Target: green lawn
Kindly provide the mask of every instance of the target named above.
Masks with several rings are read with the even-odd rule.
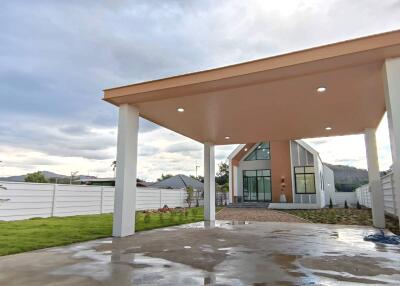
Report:
[[[282,211],[298,216],[307,220],[314,223],[338,224],[353,225],[361,225],[372,226],[372,215],[370,209],[354,209],[334,208],[330,209],[325,207],[324,209],[310,210],[282,210]],[[386,227],[394,233],[400,234],[398,220],[393,218],[389,216],[386,216]]]
[[[112,236],[112,214],[103,214],[101,215],[84,215],[68,217],[38,218],[26,220],[7,222],[0,222],[0,256],[5,255],[18,253],[38,249],[69,244]],[[161,215],[158,213],[151,213],[147,216],[141,212],[137,212],[136,219],[136,231],[140,231],[181,224],[195,222],[203,220],[203,208],[191,208],[187,213],[183,212],[165,213]]]

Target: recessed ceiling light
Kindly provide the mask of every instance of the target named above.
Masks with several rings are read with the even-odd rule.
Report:
[[[230,139],[230,136],[225,136],[225,139],[228,140]]]
[[[328,89],[326,87],[322,86],[320,87],[318,87],[317,90],[318,93],[323,93]]]
[[[184,108],[180,107],[176,109],[178,110],[176,111],[180,112],[184,112],[185,111]]]
[[[244,148],[244,150],[246,153],[248,149],[246,148]]]
[[[329,130],[327,131],[332,130],[332,127],[328,127],[330,126],[326,127],[325,126],[325,130]]]

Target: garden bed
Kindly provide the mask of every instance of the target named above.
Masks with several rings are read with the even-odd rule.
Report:
[[[351,225],[359,225],[372,226],[372,214],[370,209],[361,209],[329,208],[323,208],[325,209],[307,210],[280,210],[292,214],[307,220],[314,223],[336,224]],[[399,224],[397,219],[390,216],[386,216],[386,228],[387,228],[394,233],[400,234],[399,228]]]

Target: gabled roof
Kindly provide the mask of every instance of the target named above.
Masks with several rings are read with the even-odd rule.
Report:
[[[183,189],[189,187],[193,187],[191,188],[195,189],[203,191],[204,187],[203,183],[191,177],[189,177],[185,175],[180,174],[155,183],[150,186],[153,187],[163,188],[170,189]]]
[[[238,145],[230,154],[229,153],[228,160],[232,160],[236,157],[240,157],[240,159],[239,160],[245,156],[253,151],[252,147],[254,147],[254,145],[257,145],[263,142],[257,142],[256,144],[252,143],[246,144],[242,144]],[[305,142],[306,141],[300,140],[293,140],[300,145],[308,151],[313,154],[319,155],[318,151],[317,151]],[[248,148],[247,152],[244,151],[245,146],[246,147]]]

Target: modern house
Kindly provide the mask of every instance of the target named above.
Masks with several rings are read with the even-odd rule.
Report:
[[[332,170],[323,164],[317,151],[302,140],[273,141],[244,144],[239,145],[229,156],[230,173],[229,184],[229,199],[231,203],[253,202],[268,203],[270,208],[320,208],[325,206],[326,202],[325,195],[325,191],[330,194],[334,193],[334,176]]]

